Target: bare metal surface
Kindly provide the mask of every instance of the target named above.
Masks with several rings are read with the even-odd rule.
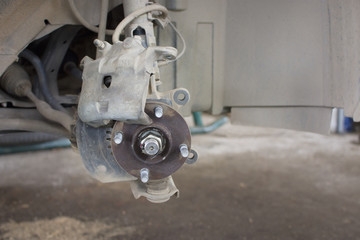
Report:
[[[103,41],[99,39],[95,39],[93,43],[94,43],[95,46],[101,50],[105,49],[106,45]]]
[[[188,148],[185,144],[181,144],[179,148],[180,152],[182,156],[187,158],[189,156],[189,152]]]
[[[117,132],[116,134],[115,132],[114,139],[115,144],[120,144],[122,141],[123,137],[123,133],[121,132]]]
[[[161,118],[163,115],[163,108],[160,106],[156,106],[158,107],[155,107],[154,111],[155,115],[157,118]]]
[[[140,170],[140,179],[142,183],[147,183],[149,180],[149,170],[146,168],[144,168]]]

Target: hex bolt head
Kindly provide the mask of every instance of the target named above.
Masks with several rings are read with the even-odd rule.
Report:
[[[180,154],[181,152],[182,157],[186,157],[186,159],[189,155],[189,150],[186,144],[181,144],[179,148],[180,150]]]
[[[161,118],[163,115],[163,108],[160,106],[158,106],[154,109],[155,115],[157,118]]]
[[[123,138],[123,133],[122,132],[118,132],[116,133],[115,133],[114,137],[113,141],[114,139],[115,144],[120,144],[122,142]]]
[[[152,156],[157,154],[160,150],[160,146],[158,141],[157,140],[153,138],[148,138],[150,139],[145,140],[143,147],[143,152],[148,155]]]
[[[105,49],[106,46],[104,42],[98,39],[95,39],[93,42],[94,45],[101,50]]]
[[[149,169],[145,168],[142,168],[140,171],[140,179],[143,183],[147,183],[149,180]]]

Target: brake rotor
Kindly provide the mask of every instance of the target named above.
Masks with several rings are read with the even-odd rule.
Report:
[[[152,124],[148,125],[129,124],[121,122],[116,122],[112,131],[112,138],[111,146],[114,157],[122,168],[135,177],[140,178],[140,169],[147,168],[149,171],[149,180],[153,180],[162,179],[170,175],[180,168],[188,157],[183,157],[180,151],[180,145],[185,144],[190,152],[191,146],[191,135],[187,124],[181,115],[169,106],[165,104],[157,102],[150,102],[146,104],[145,113],[153,120]],[[163,144],[157,155],[149,155],[143,152],[141,146],[142,136],[148,132],[155,132],[161,140]],[[160,106],[164,110],[161,117],[155,117],[155,108]],[[120,143],[115,141],[115,135],[121,134],[122,138]]]

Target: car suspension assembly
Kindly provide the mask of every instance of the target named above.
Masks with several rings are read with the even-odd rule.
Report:
[[[171,175],[176,171],[186,162],[191,164],[196,161],[198,154],[191,148],[191,135],[186,122],[178,111],[189,102],[190,98],[189,92],[183,88],[174,89],[166,92],[160,92],[156,89],[160,83],[160,76],[159,67],[177,60],[183,53],[178,54],[177,48],[157,46],[154,32],[153,21],[163,27],[170,25],[178,32],[167,16],[167,9],[163,6],[142,0],[138,1],[125,0],[123,4],[126,16],[114,31],[112,39],[113,45],[97,38],[94,42],[98,52],[96,60],[86,56],[81,63],[83,70],[83,83],[78,106],[78,118],[76,126],[76,142],[86,168],[92,176],[102,182],[131,181],[131,188],[136,199],[143,196],[152,202],[165,202],[173,195],[178,195],[178,191],[172,179]],[[124,29],[125,40],[118,40]]]

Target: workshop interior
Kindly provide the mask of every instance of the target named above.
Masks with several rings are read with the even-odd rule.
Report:
[[[192,145],[191,136],[210,132],[227,123],[290,129],[329,134],[332,119],[336,121],[333,131],[344,132],[342,119],[347,115],[348,131],[357,130],[356,122],[360,120],[360,34],[360,1],[308,0],[297,1],[271,0],[230,0],[226,1],[208,0],[101,0],[67,0],[39,1],[8,0],[0,2],[0,87],[0,150],[5,153],[70,146],[81,155],[85,168],[92,177],[104,183],[125,181],[130,183],[132,193],[136,199],[144,197],[151,202],[162,203],[180,194],[171,176],[185,164],[194,164],[201,157]],[[215,115],[217,119],[208,126],[202,122],[202,113]],[[191,116],[196,125],[190,127],[184,118]]]

